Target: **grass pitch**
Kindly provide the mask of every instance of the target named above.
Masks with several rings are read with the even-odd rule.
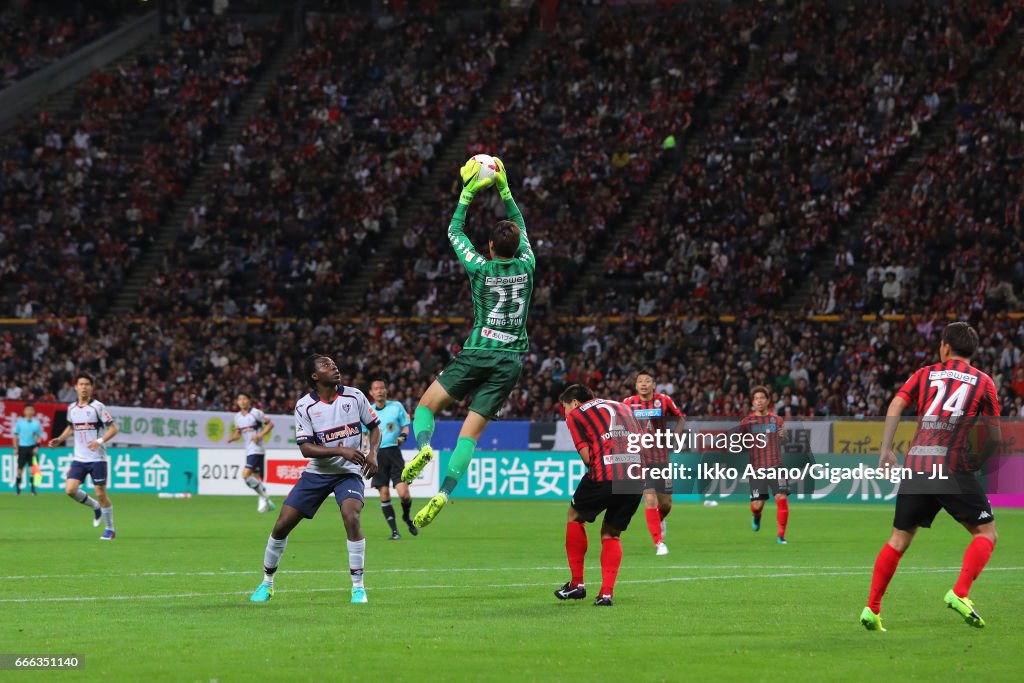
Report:
[[[760,534],[751,532],[747,506],[677,503],[669,521],[669,556],[655,558],[641,512],[623,538],[624,557],[613,609],[590,606],[600,583],[598,530],[591,525],[587,570],[588,601],[561,603],[551,593],[568,578],[563,545],[566,503],[456,500],[421,536],[392,543],[375,498],[365,508],[367,605],[351,605],[343,527],[332,499],[293,533],[278,574],[276,598],[267,605],[250,604],[247,597],[260,581],[264,546],[276,513],[257,515],[255,498],[206,497],[172,501],[139,495],[114,495],[118,539],[100,543],[88,510],[57,494],[0,498],[5,534],[0,543],[0,653],[84,655],[84,670],[58,673],[1,672],[2,680],[53,677],[81,680],[217,681],[438,680],[749,680],[767,677],[787,681],[929,679],[984,675],[986,682],[1021,680],[1016,634],[1024,585],[1024,511],[997,510],[1001,542],[971,594],[989,627],[974,631],[942,603],[943,594],[954,584],[968,535],[946,515],[920,534],[891,585],[882,612],[889,633],[867,633],[859,624],[875,555],[889,534],[892,507],[792,504],[788,547],[774,543],[774,505],[769,502]]]

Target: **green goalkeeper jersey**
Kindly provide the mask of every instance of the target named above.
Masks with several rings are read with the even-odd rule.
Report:
[[[464,344],[464,349],[476,349],[525,353],[529,350],[526,322],[534,286],[535,258],[527,234],[522,216],[512,197],[504,201],[509,219],[520,227],[520,244],[513,258],[506,260],[490,260],[478,253],[463,231],[467,206],[460,203],[455,211],[448,232],[449,241],[467,272],[471,287],[474,315],[474,328]]]

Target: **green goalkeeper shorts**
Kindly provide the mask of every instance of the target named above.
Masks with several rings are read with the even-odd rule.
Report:
[[[463,401],[468,395],[473,394],[469,409],[490,420],[496,420],[510,393],[516,385],[522,369],[520,353],[475,349],[468,349],[462,351],[450,361],[436,379],[456,401]]]

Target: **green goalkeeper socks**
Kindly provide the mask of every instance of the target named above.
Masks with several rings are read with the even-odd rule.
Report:
[[[427,408],[423,406],[417,406],[414,412],[413,425],[413,431],[419,448],[429,445],[435,429],[435,421],[433,413]]]
[[[440,490],[449,495],[450,495],[465,473],[466,469],[474,454],[477,441],[467,437],[460,437],[450,459],[445,477]]]

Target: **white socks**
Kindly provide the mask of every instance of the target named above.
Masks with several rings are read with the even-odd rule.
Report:
[[[357,541],[347,541],[347,546],[351,579],[353,588],[359,588],[363,587],[363,573],[365,554],[366,540],[364,539]]]
[[[279,540],[269,536],[265,553],[264,566],[265,572],[264,583],[272,586],[274,583],[274,577],[282,555],[287,544],[287,538]]]
[[[264,485],[257,477],[251,475],[245,479],[245,484],[261,497],[266,498],[267,494]]]
[[[73,497],[75,501],[92,508],[93,510],[100,509],[100,505],[98,501],[90,496],[83,490],[79,489],[74,495]]]
[[[101,517],[105,524],[106,530],[114,531],[113,512],[112,506],[108,508],[101,508]]]

